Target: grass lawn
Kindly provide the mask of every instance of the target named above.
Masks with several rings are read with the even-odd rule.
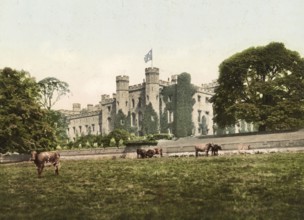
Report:
[[[303,219],[304,213],[304,153],[274,153],[268,154],[208,157],[133,159],[102,160],[83,160],[75,161],[71,160],[61,161],[60,176],[55,176],[52,167],[48,167],[43,171],[42,178],[37,178],[36,170],[33,163],[25,163],[5,165],[0,165],[0,219],[226,219]]]

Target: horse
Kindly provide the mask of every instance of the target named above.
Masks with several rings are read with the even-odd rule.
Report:
[[[197,158],[198,156],[198,152],[206,152],[206,156],[208,156],[208,153],[211,148],[212,151],[212,148],[213,144],[209,143],[205,144],[203,144],[195,145],[195,154]]]

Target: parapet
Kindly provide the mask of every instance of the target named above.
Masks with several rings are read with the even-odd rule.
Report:
[[[149,68],[145,68],[145,72],[146,74],[149,73],[155,73],[159,74],[159,68],[153,67],[147,67]]]
[[[120,76],[116,76],[116,82],[119,81],[125,81],[129,82],[129,76],[125,75],[118,75]]]
[[[144,84],[138,84],[130,86],[129,87],[130,92],[132,89],[132,91],[135,90],[139,90],[144,88]]]

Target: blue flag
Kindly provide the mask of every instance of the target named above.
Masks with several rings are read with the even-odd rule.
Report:
[[[144,60],[146,63],[151,60],[152,60],[152,49],[145,55]]]

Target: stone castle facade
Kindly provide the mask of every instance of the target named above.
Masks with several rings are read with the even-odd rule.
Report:
[[[68,136],[70,140],[74,140],[81,135],[94,134],[92,135],[107,134],[114,129],[114,122],[115,116],[120,109],[125,115],[130,115],[130,121],[131,127],[135,128],[140,135],[143,117],[145,113],[145,106],[151,103],[154,110],[158,116],[158,120],[160,120],[160,112],[165,111],[166,104],[163,99],[161,91],[166,87],[177,83],[177,75],[174,75],[166,81],[159,79],[159,69],[150,67],[145,69],[145,78],[143,83],[135,85],[129,85],[129,76],[116,76],[116,93],[113,93],[112,97],[109,95],[102,95],[101,100],[96,106],[88,105],[86,109],[81,109],[80,104],[73,104],[73,110],[64,112],[67,116],[69,124],[68,129]],[[201,135],[203,132],[200,125],[203,119],[207,127],[208,134],[213,134],[213,123],[212,119],[213,115],[213,110],[212,105],[209,101],[213,93],[216,82],[199,86],[195,86],[196,91],[192,98],[195,99],[195,103],[193,107],[192,118],[193,127],[192,134],[196,136]],[[170,112],[167,112],[168,122],[172,122],[174,119],[174,111]],[[173,133],[169,128],[166,133]]]

